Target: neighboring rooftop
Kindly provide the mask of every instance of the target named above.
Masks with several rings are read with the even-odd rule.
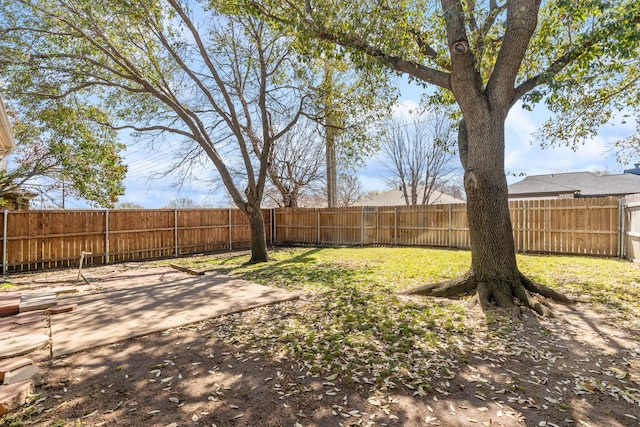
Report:
[[[393,189],[368,198],[364,198],[354,204],[354,206],[395,206],[406,205],[405,199],[402,192],[398,189]],[[434,190],[430,196],[428,204],[446,204],[465,203],[464,200],[457,199],[449,195],[436,190]]]
[[[623,174],[609,175],[599,175],[589,172],[555,173],[553,174],[529,176],[522,180],[509,186],[509,198],[570,198],[589,197],[622,196],[630,194],[640,193],[640,176],[630,170]]]

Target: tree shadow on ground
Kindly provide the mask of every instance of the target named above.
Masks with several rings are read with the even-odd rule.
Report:
[[[635,389],[640,375],[640,356],[636,341],[630,341],[623,330],[606,324],[606,317],[580,307],[576,311],[559,309],[558,319],[551,320],[524,313],[522,324],[505,324],[473,337],[479,341],[477,347],[462,334],[451,337],[461,341],[457,351],[436,351],[418,361],[427,367],[420,378],[398,375],[388,375],[387,381],[367,383],[367,372],[315,372],[303,361],[285,356],[267,356],[267,349],[257,345],[246,345],[234,339],[229,322],[237,321],[242,314],[224,317],[137,338],[52,360],[43,366],[44,380],[33,403],[16,414],[5,416],[1,425],[11,425],[19,420],[37,425],[63,425],[60,420],[70,423],[78,420],[86,425],[116,425],[286,426],[390,425],[424,425],[461,426],[474,424],[538,426],[543,421],[551,425],[629,426],[640,417]],[[297,311],[301,302],[289,302],[262,309],[264,322]],[[417,385],[418,379],[424,386],[421,390]]]

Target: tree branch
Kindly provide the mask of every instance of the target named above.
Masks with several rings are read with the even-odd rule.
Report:
[[[464,115],[472,115],[483,114],[487,111],[483,82],[477,66],[476,58],[469,46],[466,30],[464,11],[460,0],[442,0],[442,6],[446,29],[447,42],[450,52],[452,68],[451,79],[451,89]]]
[[[322,39],[347,48],[352,48],[362,52],[371,57],[380,61],[396,70],[410,75],[418,79],[435,85],[445,89],[450,89],[449,73],[437,70],[412,61],[408,61],[396,56],[385,53],[382,49],[372,46],[360,39],[343,34],[335,34],[324,30],[318,32],[317,36]]]
[[[152,126],[142,127],[131,125],[114,126],[108,123],[103,123],[99,122],[99,124],[106,126],[112,129],[117,131],[126,129],[130,129],[139,132],[149,132],[158,131],[167,132],[180,135],[188,138],[193,140],[197,138],[192,134],[178,129],[160,125]]]
[[[417,30],[412,28],[408,30],[410,34],[412,34],[422,54],[433,59],[440,67],[448,71],[451,71],[451,67],[450,64],[440,63],[437,61],[438,57],[438,53],[423,37]]]
[[[511,104],[514,104],[527,93],[539,86],[547,84],[567,66],[601,41],[604,40],[614,32],[616,28],[612,27],[610,28],[593,32],[580,43],[573,45],[571,49],[566,52],[555,60],[542,72],[526,80],[516,87]],[[629,22],[636,25],[640,24],[640,12],[636,12],[636,13]]]
[[[493,105],[503,107],[505,117],[512,103],[515,81],[528,48],[529,42],[535,31],[537,24],[537,17],[540,6],[541,0],[511,0],[508,4],[505,30],[502,44],[492,73],[487,84],[486,90]]]
[[[449,73],[445,72],[391,55],[361,39],[349,35],[345,33],[335,32],[323,25],[313,20],[313,11],[310,7],[304,12],[300,11],[298,16],[306,16],[312,18],[300,18],[301,22],[294,22],[271,12],[256,1],[249,0],[248,4],[262,16],[275,21],[297,28],[318,38],[349,49],[353,49],[361,52],[372,58],[377,60],[389,66],[395,70],[414,76],[418,79],[435,85],[445,89],[450,89],[449,77]]]

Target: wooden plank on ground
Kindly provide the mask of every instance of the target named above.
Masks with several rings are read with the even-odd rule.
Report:
[[[5,361],[0,364],[0,384],[5,384],[3,385],[12,384],[31,379],[38,373],[38,367],[34,365],[32,360],[27,358],[19,358]]]
[[[14,337],[10,336],[5,337],[3,332],[0,336],[0,358],[7,358],[19,356],[29,353],[39,348],[43,347],[49,343],[49,336],[42,334],[33,334],[17,336]]]
[[[78,304],[66,304],[64,305],[58,305],[47,308],[46,311],[47,314],[52,315],[64,313],[73,311],[74,310],[78,307]]]
[[[8,316],[18,314],[20,310],[20,299],[5,300],[0,301],[0,317]]]
[[[193,275],[204,275],[205,273],[204,271],[196,270],[190,268],[177,265],[173,264],[170,264],[171,267],[177,270]]]
[[[20,312],[26,312],[30,311],[43,310],[48,308],[57,304],[57,298],[55,293],[47,293],[40,295],[23,295],[20,304]]]

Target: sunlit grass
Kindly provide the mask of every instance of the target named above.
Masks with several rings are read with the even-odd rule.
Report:
[[[271,260],[267,263],[248,265],[249,255],[210,258],[204,257],[194,259],[195,266],[241,276],[264,284],[281,287],[291,290],[305,290],[309,291],[329,289],[347,285],[375,292],[395,292],[408,289],[414,286],[453,278],[463,273],[469,268],[471,256],[469,251],[420,248],[402,248],[376,247],[372,248],[301,248],[276,250],[270,254]],[[518,255],[518,263],[522,272],[532,279],[581,299],[622,309],[636,311],[640,295],[640,270],[636,264],[617,259],[567,256],[531,255]]]
[[[1,283],[0,284],[0,291],[6,291],[11,290],[17,288],[17,285],[13,284],[9,282],[3,282]]]
[[[469,251],[420,248],[402,248],[376,247],[372,248],[297,248],[276,250],[270,254],[271,260],[266,263],[248,265],[249,256],[203,257],[192,259],[194,267],[213,270],[235,275],[264,284],[294,291],[318,291],[348,287],[383,295],[389,295],[418,285],[450,279],[462,274],[469,268],[471,256]],[[522,255],[518,256],[518,265],[523,273],[534,280],[584,301],[614,309],[619,313],[632,316],[640,315],[640,268],[634,263],[617,259],[568,256]]]
[[[468,251],[438,250],[419,248],[307,248],[283,249],[272,252],[268,263],[246,265],[249,255],[235,256],[224,258],[202,258],[194,261],[194,267],[214,269],[221,272],[240,275],[251,280],[283,287],[293,290],[320,290],[340,284],[356,285],[359,289],[374,289],[390,291],[399,291],[423,283],[449,279],[464,272],[470,264],[470,255]]]
[[[640,315],[640,269],[638,265],[624,260],[607,258],[598,258],[567,256],[550,256],[520,255],[518,259],[521,270],[530,277],[539,282],[553,287],[580,299],[590,302],[597,306],[603,306],[608,309],[614,309],[621,314],[636,316]]]
[[[471,256],[469,251],[422,248],[397,248],[385,247],[363,248],[305,248],[280,249],[272,252],[270,262],[248,265],[249,255],[222,257],[206,257],[192,258],[190,262],[195,268],[208,269],[241,276],[249,280],[294,291],[318,291],[348,286],[352,286],[361,291],[365,290],[378,293],[395,293],[418,285],[450,279],[462,274],[469,268]],[[519,254],[518,265],[523,273],[534,280],[584,301],[614,309],[626,315],[640,315],[640,269],[636,264],[620,259],[568,256],[531,255]]]

